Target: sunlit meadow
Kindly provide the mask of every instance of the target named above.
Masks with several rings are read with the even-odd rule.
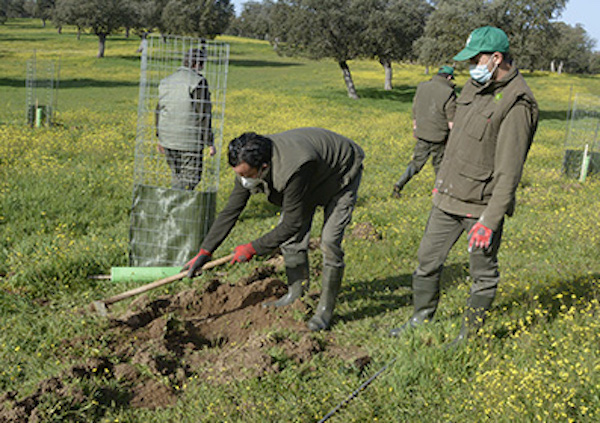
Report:
[[[270,133],[302,126],[323,126],[352,138],[364,147],[368,157],[353,224],[370,223],[382,237],[377,241],[347,236],[347,271],[331,333],[342,345],[363,347],[373,359],[364,373],[337,359],[319,355],[306,365],[289,364],[282,373],[213,388],[194,377],[184,386],[176,407],[157,410],[104,408],[94,400],[67,415],[68,404],[48,402],[43,421],[161,422],[316,421],[345,398],[372,374],[396,357],[396,361],[356,398],[332,417],[331,421],[514,422],[594,422],[600,420],[600,336],[598,283],[600,279],[600,180],[594,176],[581,183],[560,174],[568,106],[575,92],[600,95],[600,77],[524,73],[541,106],[541,121],[519,188],[516,216],[507,220],[500,255],[502,286],[482,335],[457,351],[443,348],[457,333],[469,286],[466,240],[461,238],[449,256],[443,280],[443,295],[435,323],[400,340],[387,338],[387,330],[404,322],[411,313],[410,276],[416,265],[416,253],[429,211],[433,172],[429,164],[407,187],[401,200],[390,198],[392,185],[409,161],[413,145],[410,110],[416,84],[429,78],[419,65],[395,64],[393,91],[383,91],[383,69],[375,60],[349,62],[361,101],[348,100],[339,67],[333,62],[278,57],[268,43],[222,36],[231,46],[225,125],[225,142],[244,131]],[[109,36],[105,59],[96,59],[97,39],[89,34],[77,40],[74,28],[65,28],[62,35],[34,20],[10,20],[0,27],[0,258],[0,392],[16,390],[23,396],[33,391],[36,384],[68,367],[63,355],[85,358],[102,355],[104,320],[78,311],[92,300],[125,291],[134,285],[94,281],[87,276],[108,272],[112,266],[126,266],[139,76],[138,37]],[[60,59],[57,124],[50,128],[29,129],[25,116],[25,68],[35,48],[38,58]],[[277,223],[276,211],[255,200],[216,256],[228,254],[234,245],[251,240]],[[223,154],[218,208],[224,204],[233,179]],[[233,282],[253,269],[256,263],[228,268],[226,277]],[[65,352],[64,338],[93,339]],[[154,293],[177,292],[190,284],[185,280]],[[455,81],[460,88],[468,78],[462,70]],[[316,252],[310,259],[317,266],[321,258]]]

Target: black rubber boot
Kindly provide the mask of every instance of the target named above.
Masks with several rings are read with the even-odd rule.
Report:
[[[413,176],[417,173],[415,168],[410,164],[409,164],[404,172],[396,184],[394,184],[392,196],[398,199],[401,195],[401,192],[404,187]]]
[[[493,302],[493,298],[474,295],[472,295],[469,299],[463,315],[461,328],[458,336],[448,345],[448,349],[452,349],[465,343],[468,338],[476,335],[483,326],[485,322],[485,317]]]
[[[286,264],[286,273],[288,281],[288,291],[285,295],[274,301],[268,302],[263,304],[263,307],[267,307],[271,306],[280,307],[289,305],[302,296],[309,288],[309,269],[308,258],[306,254],[295,254],[292,256],[283,256]]]
[[[413,275],[413,296],[414,312],[410,319],[403,325],[398,328],[395,328],[389,331],[390,336],[397,337],[409,330],[431,321],[436,311],[439,300],[439,280],[432,281]]]
[[[333,313],[337,296],[340,289],[344,271],[344,268],[333,267],[329,266],[324,266],[323,271],[322,290],[318,305],[314,316],[309,321],[307,325],[311,331],[319,331],[329,328],[329,326]]]

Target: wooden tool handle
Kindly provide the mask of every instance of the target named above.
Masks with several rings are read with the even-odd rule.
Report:
[[[182,279],[187,276],[188,271],[184,271],[175,275],[165,278],[156,281],[139,287],[114,296],[104,300],[104,304],[109,305],[130,297],[140,294],[175,281]],[[233,259],[234,253],[229,255],[209,262],[202,267],[202,271],[210,269],[226,263]]]

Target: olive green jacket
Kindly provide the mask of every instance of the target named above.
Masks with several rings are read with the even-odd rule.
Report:
[[[449,130],[448,123],[453,121],[456,108],[456,95],[454,90],[455,84],[444,77],[440,75],[434,75],[432,79],[428,81],[422,82],[418,85],[413,102],[412,114],[416,124],[416,128],[414,133],[417,138],[431,142],[442,142],[446,141]]]
[[[156,110],[156,130],[161,146],[171,149],[186,151],[197,151],[205,145],[213,145],[213,137],[211,125],[211,102],[208,84],[205,78],[194,70],[186,67],[180,67],[174,73],[160,81],[158,89],[159,99]]]
[[[434,205],[447,213],[478,218],[481,223],[495,232],[506,214],[510,216],[514,213],[516,189],[522,174],[523,167],[537,127],[538,119],[538,105],[532,93],[521,74],[514,67],[501,81],[489,81],[483,86],[470,79],[464,87],[458,100],[453,129],[450,134],[444,157],[436,178],[433,200]]]
[[[258,254],[268,253],[296,234],[300,229],[305,219],[313,214],[317,206],[326,204],[361,172],[365,152],[355,142],[341,135],[325,129],[317,128],[299,128],[266,136],[273,141],[272,159],[266,171],[262,173],[260,186],[251,190],[244,188],[237,175],[227,205],[219,214],[202,244],[202,248],[212,252],[217,248],[230,232],[247,203],[251,194],[260,193],[266,194],[268,201],[282,207],[282,219],[274,229],[251,243]]]

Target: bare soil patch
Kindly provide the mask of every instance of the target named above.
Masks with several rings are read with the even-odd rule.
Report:
[[[332,335],[318,336],[307,330],[305,321],[312,311],[302,300],[283,308],[262,307],[263,303],[283,295],[287,291],[284,282],[274,276],[275,267],[268,265],[257,269],[249,276],[239,280],[236,284],[222,283],[217,279],[210,280],[201,291],[190,289],[177,294],[150,299],[144,295],[133,301],[122,315],[111,317],[109,326],[103,336],[107,343],[105,350],[97,357],[72,366],[63,374],[40,383],[34,393],[20,400],[17,392],[9,392],[0,397],[0,422],[29,422],[42,421],[49,403],[60,403],[61,407],[76,410],[94,399],[98,408],[96,415],[102,415],[102,406],[141,407],[152,409],[172,406],[189,378],[197,377],[209,384],[220,384],[247,378],[260,378],[267,374],[280,372],[288,365],[308,363],[315,354],[324,353],[361,366],[368,364],[370,358],[358,348],[340,348]],[[86,341],[78,338],[64,343],[80,343]]]

